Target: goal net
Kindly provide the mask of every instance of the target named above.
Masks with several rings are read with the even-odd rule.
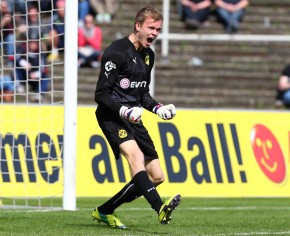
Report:
[[[0,207],[46,207],[63,207],[64,172],[63,168],[64,118],[64,37],[65,1],[49,1],[21,0],[14,1],[6,0],[1,0],[0,15],[1,19],[0,44],[0,154]]]

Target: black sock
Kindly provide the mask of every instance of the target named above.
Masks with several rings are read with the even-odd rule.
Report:
[[[124,203],[130,202],[141,196],[143,196],[142,195],[138,189],[136,187],[132,180],[122,188],[119,192],[98,208],[99,212],[100,212],[103,214],[112,214],[115,210],[118,207]]]
[[[138,190],[140,191],[145,198],[150,204],[153,209],[159,213],[159,211],[163,203],[154,185],[151,180],[150,180],[146,171],[140,171],[134,176],[131,182],[133,182]]]

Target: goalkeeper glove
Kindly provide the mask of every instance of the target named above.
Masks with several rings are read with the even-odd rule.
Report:
[[[122,106],[119,111],[119,115],[123,118],[129,121],[134,124],[137,124],[141,122],[141,116],[143,112],[142,108],[138,107],[129,108],[125,106]]]
[[[172,104],[167,105],[163,106],[162,104],[160,104],[156,105],[153,109],[154,114],[155,113],[161,118],[165,120],[169,120],[173,118],[176,114],[176,110],[174,105]]]

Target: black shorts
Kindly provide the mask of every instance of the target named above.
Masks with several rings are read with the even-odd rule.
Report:
[[[152,140],[147,130],[142,122],[138,124],[134,124],[120,117],[108,110],[99,106],[98,107],[95,113],[96,113],[96,117],[98,121],[99,125],[108,141],[111,147],[116,159],[119,159],[120,153],[119,146],[124,142],[130,140],[135,140],[140,148],[144,155],[145,160],[150,160],[157,159],[158,155]]]

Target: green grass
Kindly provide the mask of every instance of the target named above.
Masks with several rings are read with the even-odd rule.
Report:
[[[117,211],[118,216],[127,227],[125,230],[113,229],[102,223],[98,223],[92,220],[91,215],[92,209],[97,205],[101,204],[106,199],[98,198],[80,198],[77,202],[77,211],[64,211],[60,210],[48,211],[28,211],[28,209],[9,209],[0,207],[0,235],[51,235],[55,236],[66,235],[100,235],[104,236],[109,235],[186,235],[226,236],[231,235],[237,236],[254,235],[290,235],[290,198],[218,198],[183,198],[181,204],[173,213],[171,222],[167,225],[162,225],[158,223],[157,214],[151,209],[146,201],[142,198],[128,204],[124,204]]]

